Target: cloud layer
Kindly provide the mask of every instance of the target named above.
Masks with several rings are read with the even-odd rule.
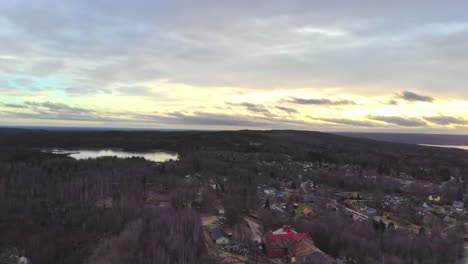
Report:
[[[123,1],[63,1],[55,0],[33,1],[16,0],[0,2],[0,124],[16,125],[41,124],[117,126],[165,126],[229,128],[287,128],[337,130],[439,131],[466,133],[468,116],[468,33],[467,2],[455,0],[449,4],[436,0],[396,1],[249,1]]]

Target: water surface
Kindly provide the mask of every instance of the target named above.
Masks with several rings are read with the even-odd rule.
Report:
[[[420,145],[433,147],[450,148],[456,148],[461,149],[468,150],[468,146],[462,145],[436,145],[424,144],[420,144]]]
[[[163,151],[139,152],[124,151],[117,149],[78,149],[74,150],[54,149],[50,150],[44,150],[56,154],[65,154],[75,159],[79,160],[84,159],[104,157],[114,157],[123,158],[140,157],[150,161],[158,162],[162,162],[170,160],[176,160],[178,157],[178,155],[174,153]]]

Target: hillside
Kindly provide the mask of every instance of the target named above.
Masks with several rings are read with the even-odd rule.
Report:
[[[384,141],[401,143],[412,144],[444,145],[468,145],[468,135],[458,135],[436,134],[422,134],[388,133],[368,133],[346,132],[334,133],[340,135],[357,138],[363,138]]]
[[[175,151],[182,155],[198,151],[228,151],[248,153],[264,153],[285,154],[295,160],[308,161],[314,161],[319,160],[341,164],[358,164],[365,168],[387,167],[391,170],[410,172],[424,167],[435,169],[449,169],[455,171],[465,171],[468,167],[468,151],[453,149],[442,149],[408,144],[394,143],[316,132],[287,130],[255,131],[251,130],[210,132],[202,131],[188,131],[168,132],[146,131],[91,131],[83,132],[26,130],[20,133],[8,134],[0,134],[0,143],[5,148],[46,148],[50,147],[69,148],[120,148],[130,150],[149,150],[158,149]]]

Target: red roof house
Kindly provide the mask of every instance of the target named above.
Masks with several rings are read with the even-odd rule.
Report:
[[[288,255],[288,250],[290,246],[299,241],[306,239],[310,239],[310,235],[307,233],[299,233],[295,231],[295,230],[288,226],[284,225],[281,228],[267,234],[263,238],[264,243],[267,255],[272,258],[276,258],[283,257]]]
[[[337,264],[336,260],[326,254],[316,247],[311,239],[305,239],[307,240],[302,240],[296,243],[289,248],[290,255],[291,259],[291,263],[304,264]]]
[[[303,211],[304,215],[309,216],[311,216],[313,212],[312,211],[311,209],[307,208],[306,207]]]

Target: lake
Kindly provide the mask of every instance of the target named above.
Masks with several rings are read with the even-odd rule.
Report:
[[[123,158],[140,157],[150,161],[158,162],[162,162],[170,160],[174,160],[178,159],[178,155],[174,153],[162,151],[141,152],[137,152],[125,151],[117,149],[76,149],[72,150],[58,149],[48,149],[44,151],[56,154],[65,154],[73,158],[78,160],[85,159],[92,159],[102,157],[114,157]]]
[[[433,145],[425,144],[421,144],[419,145],[426,146],[434,147],[449,148],[456,148],[461,149],[468,150],[468,146],[462,145]]]

